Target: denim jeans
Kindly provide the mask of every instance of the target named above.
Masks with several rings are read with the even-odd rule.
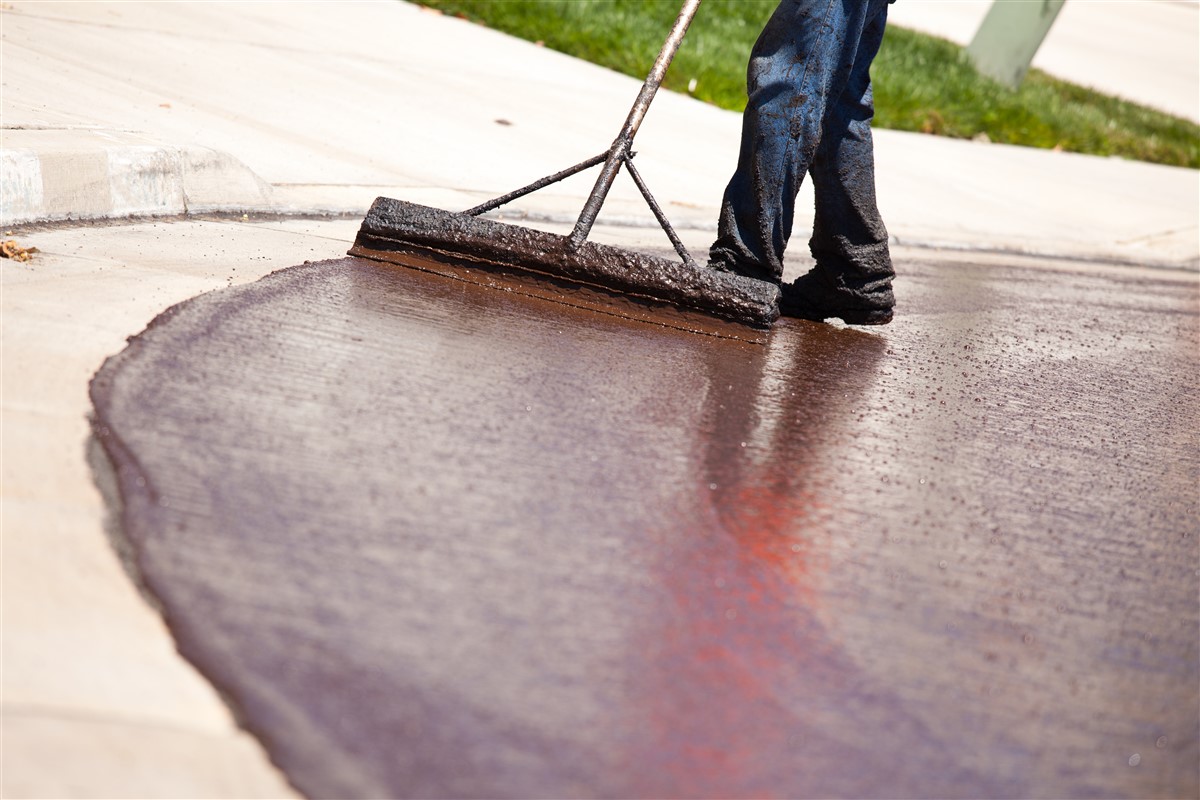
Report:
[[[876,205],[872,135],[873,99],[869,68],[882,42],[889,0],[782,0],[753,47],[748,68],[748,104],[744,114],[739,163],[724,195],[717,238],[709,254],[715,266],[778,283],[783,273],[783,255],[791,233],[796,194],[806,174],[812,176],[816,201],[811,250],[824,284],[850,299],[873,297],[876,305],[884,294],[890,307],[892,268],[888,247],[888,235]]]

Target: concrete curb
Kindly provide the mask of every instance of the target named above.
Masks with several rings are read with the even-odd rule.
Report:
[[[382,195],[452,210],[467,207],[491,195],[448,188],[380,185],[270,184],[234,155],[212,148],[161,143],[134,131],[82,128],[6,128],[0,135],[0,226],[61,222],[248,212],[295,216],[362,216],[376,197]],[[1200,272],[1196,225],[1172,218],[1166,226],[1138,237],[1112,235],[1100,238],[1072,210],[1082,197],[1074,188],[1084,163],[1088,174],[1105,177],[1093,191],[1105,195],[1110,184],[1177,197],[1168,207],[1186,203],[1197,179],[1194,171],[994,145],[984,151],[962,142],[932,141],[886,130],[877,137],[884,160],[898,144],[936,149],[943,157],[958,155],[958,170],[973,170],[967,193],[947,176],[956,169],[924,171],[925,183],[943,179],[915,217],[906,206],[885,209],[894,244],[911,248],[1016,255]],[[528,196],[495,214],[513,223],[573,224],[581,198],[556,195],[550,198]],[[1053,164],[1062,174],[1053,187],[1035,198],[992,187],[984,198],[974,196],[1003,165],[1015,176],[1036,174]],[[610,197],[600,223],[617,228],[658,228],[640,199]],[[1003,206],[1007,216],[974,215],[974,223],[952,229],[930,227],[924,218],[954,219],[956,202]],[[713,232],[718,209],[695,207],[671,217],[676,229]],[[893,197],[903,195],[905,161],[893,152],[884,179],[899,182],[890,190]],[[1036,221],[1043,217],[1064,220],[1063,225],[1047,231]],[[810,205],[811,186],[805,183],[799,205]],[[801,226],[793,232],[796,242],[805,241],[810,233]],[[1017,224],[996,225],[996,219],[1017,218]],[[1135,229],[1150,230],[1151,220]]]
[[[276,210],[272,187],[234,156],[205,147],[158,143],[136,133],[94,129],[5,129],[0,150],[0,169],[5,177],[0,183],[0,226],[37,222],[192,214],[222,211]]]

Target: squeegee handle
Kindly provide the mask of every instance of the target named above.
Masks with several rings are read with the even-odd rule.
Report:
[[[621,130],[610,149],[600,174],[569,239],[571,247],[579,247],[587,238],[603,203],[622,164],[630,154],[633,139],[673,59],[702,0],[685,0],[672,28],[639,93]]]

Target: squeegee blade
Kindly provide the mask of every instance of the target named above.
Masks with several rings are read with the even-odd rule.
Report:
[[[591,296],[623,296],[626,301],[654,308],[667,308],[765,330],[778,318],[779,288],[773,284],[656,256],[591,242],[574,247],[565,236],[387,198],[377,198],[363,222],[350,254],[424,268],[439,264],[439,269],[481,269],[513,274],[525,274],[567,292],[572,285],[591,292]]]

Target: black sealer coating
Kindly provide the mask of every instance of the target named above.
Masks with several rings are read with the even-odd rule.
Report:
[[[590,242],[573,249],[564,236],[382,197],[377,199],[363,222],[351,254],[370,257],[396,250],[455,255],[486,268],[523,271],[617,292],[659,306],[665,305],[698,312],[761,329],[767,328],[779,317],[779,287],[773,284],[701,267],[690,267],[682,262]]]
[[[1196,281],[916,261],[905,274],[906,315],[882,334],[783,319],[759,345],[675,331],[377,261],[349,258],[292,268],[244,286],[203,295],[167,311],[100,370],[92,384],[96,433],[119,475],[123,527],[147,589],[158,599],[181,652],[217,685],[295,785],[310,797],[1196,797],[1200,754],[1200,537],[1196,533],[1200,440],[1199,302]]]

